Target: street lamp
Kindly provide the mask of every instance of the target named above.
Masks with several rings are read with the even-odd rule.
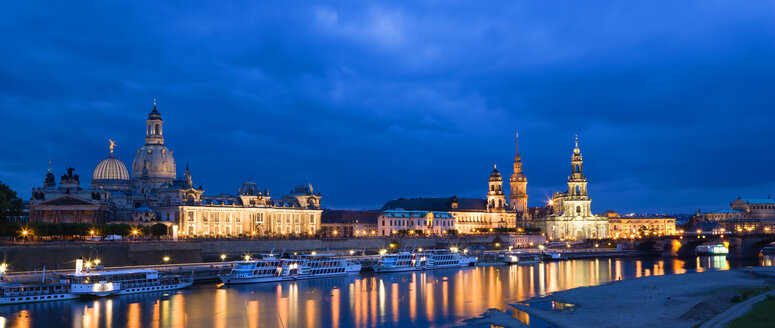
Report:
[[[224,261],[225,263],[226,256],[227,258],[226,254],[221,254],[220,257],[223,263]]]
[[[544,245],[539,245],[538,247],[541,251],[542,256],[544,253]]]
[[[6,263],[2,263],[1,265],[0,263],[0,281],[3,281],[4,279],[4,275],[7,270],[7,265]]]
[[[164,255],[163,260],[165,263],[166,264],[170,261],[170,257],[169,256],[165,256]]]

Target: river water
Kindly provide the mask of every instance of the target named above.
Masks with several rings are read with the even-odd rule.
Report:
[[[478,316],[490,308],[506,309],[508,304],[557,291],[600,284],[619,279],[710,270],[725,270],[736,267],[758,265],[773,265],[775,258],[769,256],[753,262],[730,262],[721,257],[700,257],[688,260],[655,258],[595,259],[508,266],[476,267],[387,274],[363,274],[359,276],[226,287],[210,284],[198,285],[186,290],[130,295],[94,300],[79,300],[7,306],[0,306],[0,327],[317,327],[449,327],[461,325],[463,319]]]

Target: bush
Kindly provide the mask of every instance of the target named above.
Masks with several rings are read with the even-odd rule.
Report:
[[[168,234],[168,228],[165,224],[159,223],[158,223],[151,226],[150,231],[153,236],[157,237],[164,236]]]

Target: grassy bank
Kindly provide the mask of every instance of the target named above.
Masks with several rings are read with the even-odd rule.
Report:
[[[729,328],[757,328],[761,327],[764,328],[775,327],[775,298],[770,296],[766,299],[758,303],[748,312],[739,318],[732,320],[729,324]]]

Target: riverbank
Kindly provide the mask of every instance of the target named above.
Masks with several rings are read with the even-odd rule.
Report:
[[[742,299],[748,294],[762,291],[772,287],[775,280],[775,267],[754,267],[734,270],[659,276],[617,281],[598,286],[584,287],[558,292],[542,298],[535,298],[520,304],[513,304],[515,314],[511,317],[520,317],[525,320],[525,312],[532,318],[544,321],[557,328],[568,327],[692,327],[708,320]],[[561,310],[552,310],[550,306],[544,306],[553,301],[557,304],[562,303],[572,304],[572,308]],[[504,325],[501,316],[499,324],[508,327],[519,327],[524,325],[515,318],[510,325]]]

